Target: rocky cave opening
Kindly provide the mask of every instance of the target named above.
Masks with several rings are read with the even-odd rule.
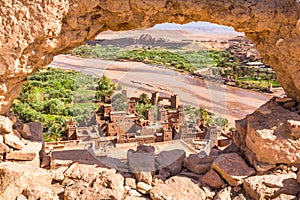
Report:
[[[281,1],[277,0],[249,1],[240,0],[236,1],[187,0],[123,0],[119,1],[107,0],[94,0],[90,1],[78,0],[51,1],[43,2],[37,1],[17,0],[1,2],[0,25],[5,28],[0,29],[0,73],[1,77],[0,84],[0,115],[0,130],[3,135],[13,133],[13,121],[6,117],[12,102],[19,94],[26,77],[38,69],[51,63],[54,56],[68,51],[94,38],[101,32],[108,30],[118,31],[145,28],[164,22],[187,23],[193,21],[205,21],[234,27],[236,31],[243,32],[253,42],[266,63],[270,65],[274,70],[280,83],[288,96],[297,102],[300,102],[300,84],[299,80],[300,48],[300,2],[293,0]],[[300,117],[298,110],[294,111],[284,108],[283,104],[290,100],[273,99],[243,120],[237,121],[237,131],[233,138],[235,144],[243,155],[258,173],[263,173],[281,164],[289,165],[300,165]],[[255,199],[259,199],[261,194],[255,190],[250,196]],[[231,184],[231,178],[224,178],[233,186],[237,185],[236,180]],[[244,183],[244,188],[251,187],[248,183]],[[299,197],[299,192],[293,195]],[[17,145],[11,144],[18,149]],[[236,158],[232,158],[234,163]]]

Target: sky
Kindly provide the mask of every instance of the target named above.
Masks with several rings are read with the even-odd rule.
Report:
[[[220,25],[215,24],[207,22],[193,22],[186,24],[182,25],[173,23],[165,23],[156,25],[152,28],[150,29],[159,30],[184,30],[190,32],[208,32],[212,33],[212,32],[231,33],[236,33],[236,31],[231,27]]]

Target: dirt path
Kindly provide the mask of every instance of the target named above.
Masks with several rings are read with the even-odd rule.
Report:
[[[169,95],[174,93],[180,96],[181,103],[204,107],[214,112],[223,117],[227,118],[232,122],[237,119],[241,119],[255,110],[271,98],[269,95],[253,91],[227,86],[212,82],[202,80],[193,76],[180,73],[167,68],[159,67],[137,62],[122,62],[108,61],[97,59],[85,59],[67,55],[55,56],[51,66],[68,69],[72,69],[97,76],[101,76],[104,74],[113,80],[123,85],[127,91],[128,96],[137,96],[143,92],[150,92],[157,91],[164,95]]]

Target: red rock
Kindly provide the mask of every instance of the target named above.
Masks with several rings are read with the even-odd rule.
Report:
[[[157,170],[159,170],[159,175],[165,178],[170,178],[168,177],[173,176],[179,174],[182,168],[184,157],[185,159],[186,155],[185,151],[177,149],[178,150],[164,151],[160,152],[155,160],[155,165]]]
[[[136,180],[133,178],[125,178],[125,185],[128,186],[133,189],[136,189]]]
[[[208,156],[200,158],[198,154],[191,154],[186,158],[184,159],[183,166],[190,170],[191,171],[198,174],[203,174],[207,172],[210,168],[211,164],[216,157],[212,156]]]
[[[219,191],[215,197],[214,196],[214,200],[232,200],[231,189],[232,191],[231,187],[227,187]]]
[[[197,182],[193,181],[186,177],[174,176],[170,178],[163,184],[159,184],[153,187],[154,188],[150,190],[150,196],[152,200],[172,199],[181,200],[205,200],[206,198],[205,192],[199,187]]]
[[[274,100],[278,103],[284,103],[289,101],[293,101],[293,99],[288,97],[283,97],[285,98],[277,98]]]
[[[7,117],[1,116],[0,114],[0,134],[7,134],[12,132],[13,130],[12,128],[13,124],[11,120]]]
[[[242,184],[243,180],[244,179],[250,176],[255,174],[255,170],[247,166],[247,165],[243,159],[236,153],[231,153],[227,154],[222,154],[216,158],[212,164],[211,168],[215,170],[232,186],[236,186]]]
[[[72,185],[66,188],[64,194],[64,200],[87,199],[99,199],[100,196],[102,200],[103,199],[112,199],[121,200],[123,197],[125,191],[123,186],[124,182],[124,179],[122,175],[116,173],[116,169],[111,169],[103,168],[99,165],[85,164],[73,163],[64,173],[65,177],[72,180],[75,180]]]
[[[138,182],[137,185],[137,191],[143,194],[149,194],[149,192],[152,188],[152,186],[143,182]]]
[[[20,150],[24,147],[24,142],[18,137],[12,133],[8,133],[10,134],[6,134],[2,137],[4,138],[4,143],[9,146],[15,149]]]
[[[155,151],[155,147],[150,145],[139,145],[137,148],[136,152],[141,153],[150,153]]]
[[[292,173],[288,174],[272,174],[255,176],[245,179],[243,186],[247,194],[252,198],[256,200],[267,199],[272,199],[277,196],[281,194],[285,194],[297,196],[297,195],[300,191],[300,186],[298,182],[297,184],[296,178],[296,174]]]
[[[12,151],[8,153],[7,152],[6,159],[9,160],[13,160],[26,161],[30,161],[34,159],[37,155],[36,156],[35,152],[30,152],[16,151]]]
[[[8,146],[1,142],[0,143],[0,154],[3,155],[5,153],[9,152],[10,150]]]
[[[58,199],[58,198],[53,192],[53,191],[48,188],[37,186],[38,187],[28,188],[24,189],[23,194],[30,200],[40,199],[43,200],[51,200]]]
[[[281,164],[300,164],[300,154],[298,152],[300,148],[300,140],[296,139],[299,131],[298,126],[296,122],[300,122],[300,117],[297,113],[288,111],[274,101],[269,101],[252,114],[247,116],[243,121],[238,123],[239,125],[237,128],[239,133],[234,136],[234,140],[237,146],[245,152],[249,151],[247,158],[252,165],[254,160],[272,165]],[[269,110],[269,112],[260,112],[260,110]]]
[[[210,187],[218,189],[222,188],[226,185],[225,184],[221,177],[212,169],[210,170],[206,173],[206,174],[202,176],[199,180],[202,184],[208,185]]]
[[[24,189],[28,188],[32,188],[37,186],[49,188],[51,185],[52,180],[49,174],[46,170],[36,167],[31,166],[26,164],[13,163],[9,162],[0,163],[0,199],[11,200],[16,200],[17,195],[21,194]]]

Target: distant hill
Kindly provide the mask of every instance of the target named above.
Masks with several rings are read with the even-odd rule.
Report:
[[[191,23],[183,25],[167,23],[157,25],[152,28],[143,30],[123,31],[119,32],[107,31],[102,33],[98,35],[95,41],[87,42],[90,44],[100,44],[104,46],[109,46],[109,45],[121,47],[126,48],[139,47],[166,48],[175,49],[177,48],[192,49],[196,50],[201,49],[209,49],[213,47],[218,49],[223,48],[217,41],[227,40],[244,34],[242,33],[235,32],[233,28],[224,26],[217,25],[205,22],[201,23]],[[200,41],[212,41],[204,43]]]
[[[236,32],[232,27],[214,24],[207,22],[193,22],[186,24],[182,25],[173,23],[168,23],[160,24],[156,25],[152,28],[149,30],[183,30],[191,34],[195,34],[214,35],[219,35],[221,36],[225,34],[225,35],[229,35],[234,36],[243,35],[243,33]]]

